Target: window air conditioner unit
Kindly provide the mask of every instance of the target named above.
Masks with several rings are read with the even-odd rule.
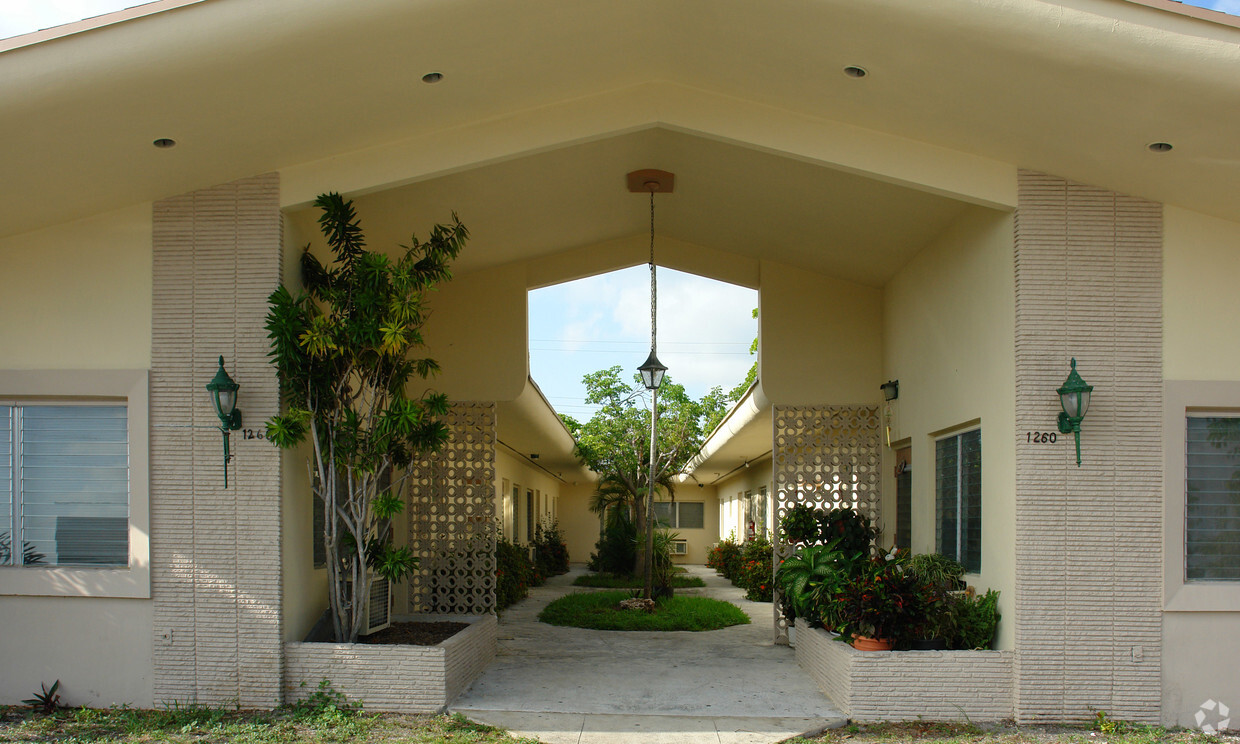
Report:
[[[392,594],[390,582],[382,576],[371,574],[369,595],[366,599],[362,612],[362,622],[360,635],[369,635],[387,628],[391,625],[391,612]],[[345,584],[351,593],[351,581]]]
[[[688,548],[687,541],[683,540],[675,540],[671,542],[671,551],[672,555],[685,556],[688,554]]]

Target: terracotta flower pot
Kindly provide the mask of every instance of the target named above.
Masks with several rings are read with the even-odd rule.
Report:
[[[876,639],[863,636],[855,636],[852,643],[853,647],[860,651],[890,651],[892,648],[892,641],[885,639]]]

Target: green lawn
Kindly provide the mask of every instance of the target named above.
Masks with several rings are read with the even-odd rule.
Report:
[[[656,611],[619,610],[617,604],[632,595],[628,591],[607,591],[569,594],[550,603],[539,616],[539,620],[548,624],[603,630],[648,631],[706,631],[750,622],[748,616],[736,606],[730,603],[703,597],[678,596],[659,601]]]
[[[535,744],[533,739],[515,739],[501,729],[475,724],[456,716],[409,716],[343,711],[330,705],[323,707],[284,708],[273,712],[240,711],[193,706],[161,711],[123,709],[63,709],[51,715],[36,714],[26,708],[0,707],[0,742],[72,742],[76,744],[146,744],[150,742],[167,742],[174,744],[315,744],[331,742],[426,744],[510,744],[517,741]]]
[[[644,584],[643,577],[602,573],[580,575],[572,582],[576,586],[597,588],[630,589],[642,588]],[[672,577],[672,588],[694,588],[705,587],[705,582],[699,577],[679,574]]]

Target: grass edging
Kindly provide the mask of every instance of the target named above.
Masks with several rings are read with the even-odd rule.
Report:
[[[676,596],[659,601],[654,612],[635,610],[619,610],[618,603],[632,595],[626,591],[604,591],[600,592],[579,592],[566,595],[548,604],[539,615],[539,621],[553,625],[602,630],[638,631],[708,631],[751,622],[749,617],[737,606],[725,601],[693,596]]]
[[[574,581],[572,585],[593,588],[624,589],[633,589],[642,588],[644,580],[640,577],[601,573],[579,575]],[[700,577],[677,574],[672,577],[671,585],[674,589],[689,588],[701,588],[707,586]]]

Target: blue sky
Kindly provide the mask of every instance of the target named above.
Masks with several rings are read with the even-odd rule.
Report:
[[[0,0],[0,38],[5,38],[75,21],[125,8],[143,4],[137,0]],[[1190,0],[1184,4],[1216,10],[1234,15],[1240,15],[1240,0]]]
[[[619,364],[629,377],[649,354],[649,266],[645,265],[529,292],[530,372],[555,409],[584,421],[594,410],[585,405],[581,378],[585,374]],[[731,388],[741,381],[755,358],[747,351],[757,332],[757,321],[751,317],[758,300],[757,291],[662,268],[658,270],[659,304],[658,358],[668,367],[671,378],[685,386],[689,395],[699,398],[715,385]]]

